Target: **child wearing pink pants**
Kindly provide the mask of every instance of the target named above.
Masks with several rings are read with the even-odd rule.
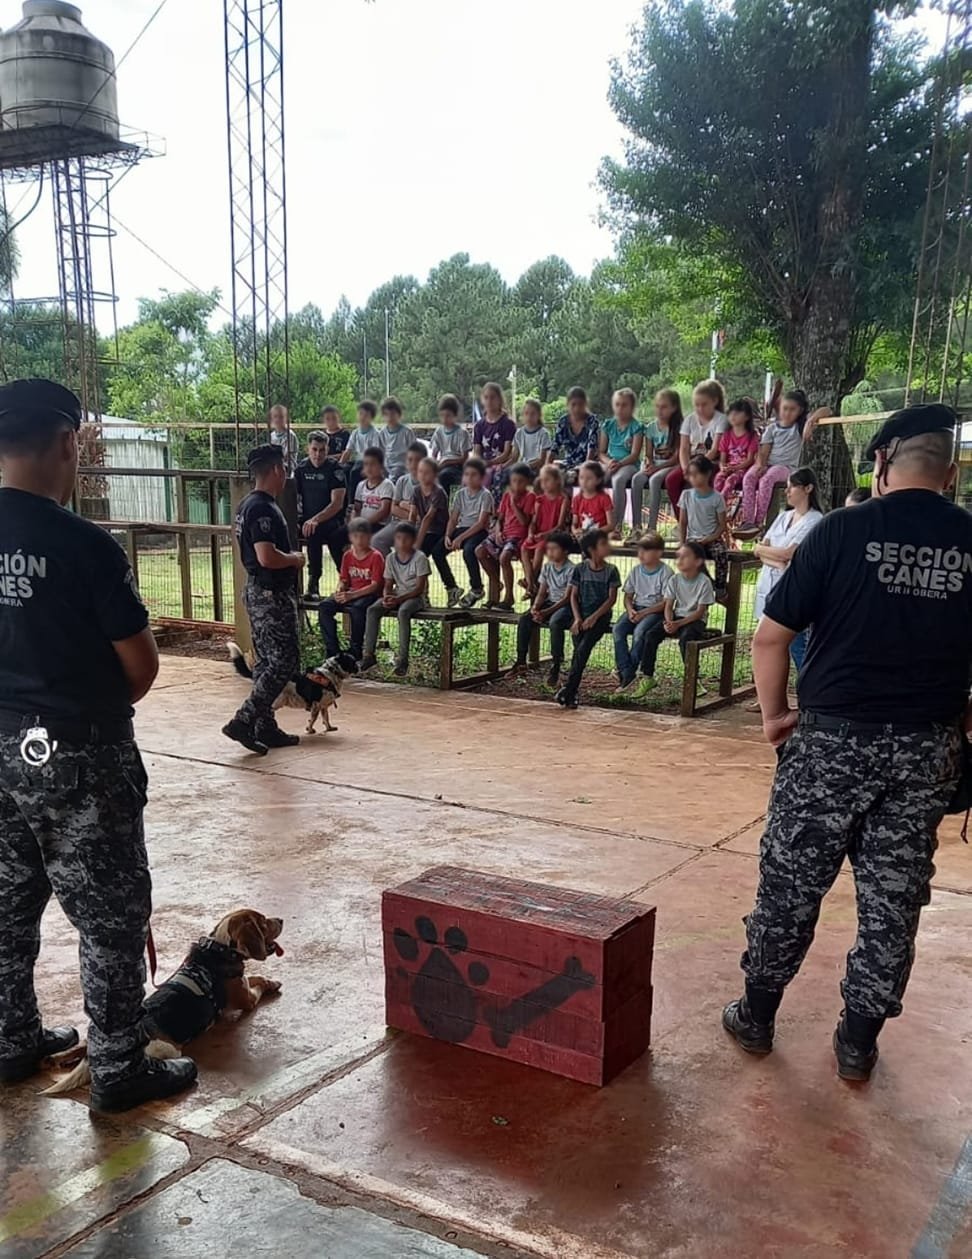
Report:
[[[784,393],[780,406],[779,418],[768,425],[762,436],[756,461],[744,475],[741,513],[744,529],[756,529],[765,522],[775,487],[785,483],[799,466],[803,440],[803,432],[808,416],[808,401],[802,390],[795,389]]]

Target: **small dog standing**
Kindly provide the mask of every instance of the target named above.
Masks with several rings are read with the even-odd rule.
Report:
[[[266,994],[280,992],[281,982],[260,976],[248,976],[243,972],[247,960],[265,960],[270,954],[283,955],[283,950],[277,942],[283,926],[283,919],[266,917],[253,909],[240,909],[224,917],[209,935],[194,943],[178,970],[145,999],[143,1006],[143,1024],[149,1040],[145,1053],[148,1058],[168,1059],[180,1056],[182,1047],[206,1031],[225,1010],[252,1011]],[[71,1073],[43,1092],[48,1096],[63,1095],[90,1083],[90,1067],[84,1057]],[[83,1047],[58,1056],[55,1062],[66,1067],[76,1060]]]
[[[317,718],[322,715],[326,733],[338,729],[330,723],[328,710],[336,704],[342,693],[343,682],[359,672],[358,662],[349,652],[340,652],[313,670],[295,675],[287,684],[273,705],[274,711],[282,707],[303,709],[310,714],[306,729],[306,733],[314,733]],[[251,679],[253,674],[242,651],[236,643],[230,641],[227,645],[232,664],[241,677]]]

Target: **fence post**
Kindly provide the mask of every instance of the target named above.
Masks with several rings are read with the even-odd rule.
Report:
[[[180,572],[182,615],[185,620],[192,620],[192,586],[190,560],[189,535],[181,529],[177,535],[177,553]],[[188,509],[186,479],[181,475],[176,478],[177,521],[180,525],[188,523]]]
[[[734,673],[742,589],[743,561],[741,554],[737,560],[730,554],[728,589],[725,606],[725,635],[732,635],[732,640],[723,647],[722,682],[719,693],[724,694],[723,687],[726,677],[733,679]],[[729,694],[733,690],[730,684]]]
[[[238,545],[233,544],[233,572],[235,640],[242,650],[247,651],[251,650],[252,644],[248,619],[243,604],[242,597],[247,578],[247,574],[240,560]],[[231,519],[235,521],[236,515],[243,498],[250,492],[251,485],[248,477],[237,474],[229,473]]]
[[[213,619],[218,622],[223,621],[223,597],[222,564],[219,535],[211,532],[210,539],[211,568],[213,591]],[[218,496],[216,478],[210,478],[207,483],[210,525],[218,524],[215,518],[218,513]]]

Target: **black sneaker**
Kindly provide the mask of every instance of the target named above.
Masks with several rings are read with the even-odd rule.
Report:
[[[377,667],[378,661],[374,655],[365,655],[359,662],[359,674],[362,674]]]
[[[89,1110],[104,1114],[126,1111],[150,1101],[163,1099],[181,1092],[190,1087],[197,1079],[197,1066],[191,1058],[183,1057],[164,1061],[147,1060],[147,1069],[139,1074],[117,1082],[99,1087],[92,1084],[89,1100]]]
[[[320,599],[319,588],[319,579],[316,580],[311,580],[308,585],[305,597],[309,599]]]
[[[833,1046],[837,1062],[837,1070],[839,1078],[850,1081],[868,1081],[879,1057],[879,1053],[876,1043],[870,1050],[866,1050],[842,1038],[843,1019],[834,1031]]]
[[[561,668],[560,665],[555,663],[551,667],[546,679],[546,685],[552,688],[559,686]]]
[[[722,1024],[744,1050],[753,1054],[764,1055],[772,1052],[775,1027],[774,1021],[767,1024],[757,1023],[750,1014],[746,998],[744,997],[731,1003],[724,1008],[722,1016]]]
[[[277,727],[261,728],[259,735],[259,741],[271,749],[291,747],[300,745],[300,736],[289,734]]]
[[[248,750],[259,756],[265,756],[268,751],[267,745],[258,738],[253,728],[240,720],[234,719],[222,727],[222,733],[228,738],[240,744]]]
[[[43,1030],[36,1048],[26,1053],[6,1058],[0,1059],[0,1084],[15,1084],[32,1077],[38,1070],[44,1059],[56,1054],[65,1052],[78,1044],[80,1036],[75,1028],[62,1027]]]
[[[408,674],[409,666],[408,661],[397,660],[394,665],[393,674],[397,677],[403,677]]]

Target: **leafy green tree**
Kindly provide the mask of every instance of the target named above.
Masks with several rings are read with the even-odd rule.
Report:
[[[915,44],[896,35],[884,17],[907,6],[844,0],[740,0],[730,9],[714,0],[664,0],[647,6],[626,65],[613,69],[612,104],[630,134],[624,163],[605,163],[602,177],[621,225],[628,231],[676,242],[683,266],[703,260],[718,278],[722,299],[732,311],[749,312],[749,325],[765,328],[814,403],[834,405],[863,376],[870,348],[881,329],[902,319],[913,284],[917,224],[924,199],[932,131],[927,68],[920,63]],[[818,470],[846,484],[846,457],[832,446],[840,430],[830,425],[813,444]]]
[[[561,352],[558,339],[568,331],[561,320],[559,329],[556,322],[567,301],[576,278],[569,264],[561,257],[551,256],[532,265],[519,279],[513,289],[512,302],[523,314],[522,325],[515,352],[518,368],[533,387],[541,403],[549,402],[554,385],[555,362]]]
[[[492,378],[505,386],[516,350],[515,328],[520,317],[511,301],[508,287],[495,267],[471,263],[468,254],[458,254],[434,267],[426,282],[402,304],[393,331],[394,388],[406,404],[408,412],[415,419],[432,419],[436,401],[441,392],[455,392],[467,405],[481,384]]]

